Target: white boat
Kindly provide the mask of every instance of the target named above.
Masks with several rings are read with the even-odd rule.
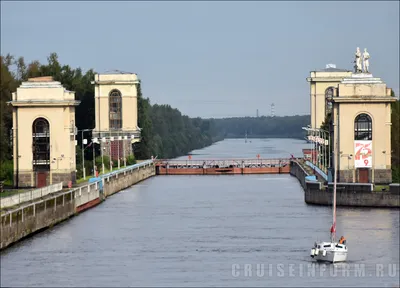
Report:
[[[311,250],[310,256],[318,261],[334,263],[339,262],[344,262],[347,260],[347,256],[348,248],[347,250],[346,240],[342,241],[342,243],[337,242],[335,238],[336,238],[336,195],[337,173],[337,153],[338,149],[337,144],[337,140],[335,140],[334,153],[334,176],[333,199],[333,222],[331,228],[331,237],[330,241],[322,242],[316,242]],[[334,138],[337,139],[337,134],[335,130]]]
[[[311,249],[311,257],[318,261],[323,262],[337,263],[338,262],[345,262],[347,258],[347,247],[345,244],[341,244],[331,241],[329,242],[325,242],[315,243],[315,247]]]

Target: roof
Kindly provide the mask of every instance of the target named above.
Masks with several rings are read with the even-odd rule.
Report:
[[[107,70],[109,71],[105,71],[104,73],[97,73],[100,74],[110,75],[117,74],[134,74],[136,75],[137,73],[128,72],[124,71],[116,70]]]
[[[52,76],[44,76],[40,77],[28,78],[28,82],[54,82],[54,80]]]
[[[333,68],[329,67],[331,68],[327,68],[320,70],[316,71],[318,72],[351,72],[351,70],[337,68]]]

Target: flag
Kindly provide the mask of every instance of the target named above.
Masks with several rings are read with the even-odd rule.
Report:
[[[335,233],[336,230],[335,227],[336,229],[335,224],[334,222],[333,225],[331,227],[330,231],[331,233]]]

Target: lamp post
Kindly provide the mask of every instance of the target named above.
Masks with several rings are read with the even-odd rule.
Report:
[[[101,153],[102,163],[102,171],[103,175],[105,173],[104,158],[104,151],[105,147],[104,144],[100,146]],[[106,139],[104,136],[101,141],[102,143],[106,143]],[[104,147],[101,147],[102,146]]]
[[[127,136],[124,136],[123,145],[123,153],[124,163],[124,167],[126,167],[126,159],[125,152],[126,154],[125,149],[126,151],[125,147],[125,143],[128,138]]]
[[[112,165],[113,167],[112,163],[113,165],[112,160],[112,151],[111,142],[115,141],[114,140],[114,137],[112,136],[110,136],[109,147],[109,156],[110,168],[110,172],[113,171],[113,168]]]
[[[98,170],[94,168],[98,168],[96,166],[95,157],[95,144],[100,144],[99,139],[99,137],[98,139],[97,137],[92,139],[93,151],[92,150],[93,156],[93,177],[96,177],[96,172]]]
[[[325,140],[326,142],[326,134],[328,134],[328,151],[329,155],[330,155],[330,148],[331,138],[329,133],[330,132],[321,128],[312,128],[309,126],[307,127],[302,127],[302,129],[307,131],[309,132],[307,133],[312,135],[312,140],[314,143],[313,147],[317,147],[318,149],[318,156],[314,154],[316,154],[317,149],[313,149],[311,154],[312,158],[311,162],[321,168],[322,164],[323,165],[325,170],[326,170],[328,169],[326,168],[331,166],[330,156],[326,160],[326,152],[327,146]],[[316,141],[315,139],[315,135],[317,135],[318,139]],[[320,146],[323,145],[323,147]]]
[[[84,157],[84,144],[87,144],[83,142],[85,141],[83,140],[87,140],[83,138],[83,133],[88,131],[92,131],[92,129],[81,129],[83,130],[78,130],[81,131],[82,139],[81,137],[82,141],[81,143],[82,155],[82,165],[83,177],[85,180],[86,176],[85,168]]]
[[[120,169],[120,146],[121,136],[119,134],[119,130],[118,132],[118,142],[117,140],[118,144],[118,169]]]
[[[323,142],[323,148],[321,153],[323,157],[322,165],[324,166],[324,170],[327,170],[327,168],[330,168],[330,141],[331,143],[330,135],[328,131],[321,128],[318,128],[318,132],[319,130],[321,134],[322,132]],[[326,142],[326,134],[328,134],[328,154],[328,159],[325,158],[327,158],[326,153],[327,155],[326,150],[327,146],[325,140]]]

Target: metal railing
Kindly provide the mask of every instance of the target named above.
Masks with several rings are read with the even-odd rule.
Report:
[[[45,196],[52,193],[58,192],[62,190],[62,182],[55,184],[25,192],[21,192],[15,195],[7,197],[0,198],[0,208],[5,208],[10,207],[21,204],[22,203],[34,200]]]
[[[99,178],[104,179],[124,173],[130,172],[134,170],[138,169],[142,167],[146,167],[153,164],[154,162],[154,160],[148,160],[137,164],[131,165],[124,168],[119,169],[115,171],[110,172],[99,176]]]
[[[167,166],[167,164],[169,168],[182,168],[186,167],[191,168],[250,168],[255,167],[284,167],[289,165],[290,158],[286,159],[230,159],[208,160],[177,160],[163,159],[155,160],[155,165],[162,166]]]

